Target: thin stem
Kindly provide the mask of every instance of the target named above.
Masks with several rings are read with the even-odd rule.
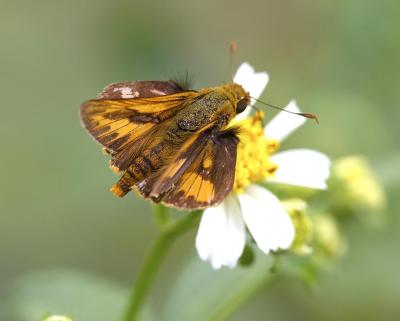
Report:
[[[139,320],[139,315],[141,308],[150,289],[151,285],[162,262],[168,250],[176,239],[191,228],[197,225],[198,220],[200,217],[199,212],[181,214],[183,215],[183,217],[164,226],[160,233],[151,247],[134,283],[127,308],[123,317],[121,320],[126,321],[134,321]]]
[[[157,224],[160,228],[164,228],[169,222],[170,224],[170,218],[168,208],[160,204],[156,204],[154,205],[153,206],[154,218]]]
[[[279,274],[273,273],[266,271],[262,278],[258,278],[249,283],[248,287],[244,288],[241,292],[235,295],[228,298],[219,308],[216,312],[212,314],[210,318],[206,321],[221,321],[226,320],[239,308],[245,304],[259,292],[263,288]]]

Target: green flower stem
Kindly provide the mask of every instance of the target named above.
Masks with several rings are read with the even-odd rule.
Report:
[[[182,213],[183,217],[178,219],[175,221],[167,223],[164,222],[162,227],[160,233],[151,247],[140,270],[133,286],[129,301],[128,306],[122,319],[124,321],[134,321],[139,320],[139,315],[141,308],[150,289],[151,285],[160,266],[168,250],[176,239],[191,228],[197,225],[200,216],[200,212],[193,212],[191,213]],[[166,209],[161,210],[159,207],[155,213],[157,221],[161,218],[166,216]]]
[[[235,294],[234,296],[228,297],[222,305],[211,316],[207,321],[223,321],[228,319],[232,315],[241,307],[251,300],[254,296],[276,277],[280,273],[273,273],[266,271],[262,276],[256,279],[249,282],[247,287],[243,289],[240,293]]]
[[[157,224],[160,228],[164,228],[166,225],[166,224],[170,223],[170,219],[169,212],[168,208],[160,204],[156,204],[154,205],[153,206],[154,218]]]

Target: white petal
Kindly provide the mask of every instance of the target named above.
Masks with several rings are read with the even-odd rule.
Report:
[[[277,153],[271,156],[271,161],[277,164],[278,168],[273,178],[269,178],[268,181],[283,183],[319,189],[326,189],[327,185],[325,181],[329,178],[331,161],[325,154],[314,150],[306,149],[295,149]]]
[[[255,72],[254,68],[250,64],[246,62],[241,64],[236,73],[233,79],[234,83],[240,84],[245,90],[249,92],[250,96],[257,99],[260,97],[266,86],[269,80],[269,75],[265,72]],[[251,112],[251,108],[247,107],[245,111],[237,115],[236,119],[240,120],[248,117]],[[255,100],[252,100],[252,104],[254,104]]]
[[[304,123],[306,120],[304,117],[296,115],[281,111],[265,126],[264,133],[267,138],[274,139],[280,141],[284,140],[288,136]],[[300,110],[295,101],[296,100],[292,100],[285,108],[286,110],[294,112],[300,112]]]
[[[294,227],[288,214],[285,210],[276,196],[264,188],[256,185],[251,185],[246,188],[244,193],[238,196],[241,204],[243,218],[249,230],[260,249],[267,254],[272,250],[285,249],[289,248],[293,241],[295,233]]]
[[[240,208],[237,197],[233,195],[229,195],[221,204],[216,207],[207,208],[204,212],[202,217],[196,239],[196,247],[199,255],[202,260],[210,261],[213,268],[217,269],[225,265],[231,267],[235,266],[243,251],[245,244],[245,230]]]

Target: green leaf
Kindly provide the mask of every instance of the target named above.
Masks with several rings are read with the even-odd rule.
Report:
[[[191,260],[182,270],[167,300],[162,316],[161,320],[187,321],[224,320],[235,311],[237,306],[246,301],[261,288],[265,286],[275,275],[269,271],[273,261],[270,257],[263,255],[256,255],[256,259],[252,265],[245,267],[238,266],[234,269],[224,268],[217,270],[213,270],[208,263],[202,262],[196,257]]]
[[[4,308],[3,314],[7,315],[7,321],[21,321],[42,320],[45,315],[53,314],[66,315],[77,321],[112,321],[120,319],[128,299],[128,290],[116,283],[98,276],[74,271],[43,271],[28,275],[18,280],[11,290],[5,302],[2,301]],[[143,320],[149,321],[154,320],[151,316],[147,307],[143,314]]]

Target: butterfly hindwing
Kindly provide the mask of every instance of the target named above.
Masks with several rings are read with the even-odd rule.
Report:
[[[139,191],[143,196],[148,197],[157,202],[161,202],[167,205],[186,209],[203,208],[215,205],[221,202],[229,193],[232,189],[234,180],[238,140],[235,128],[224,130],[220,130],[214,127],[209,127],[198,133],[185,144],[186,145],[179,154],[163,171],[162,175],[155,175],[139,182],[137,187]]]

